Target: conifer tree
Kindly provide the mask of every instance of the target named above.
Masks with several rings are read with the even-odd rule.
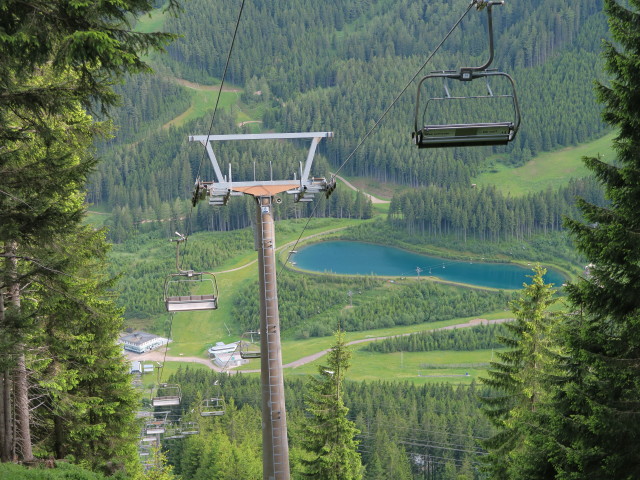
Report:
[[[305,434],[302,438],[302,445],[312,455],[312,459],[304,460],[306,478],[321,480],[360,480],[364,474],[360,456],[357,451],[358,442],[354,437],[359,433],[353,422],[347,419],[348,410],[343,401],[343,383],[346,372],[350,365],[351,354],[344,341],[344,332],[338,331],[335,335],[335,343],[328,354],[327,365],[319,366],[319,377],[312,377],[309,382],[309,393],[307,401],[307,411],[310,415],[305,426]]]
[[[605,207],[598,207],[585,201],[579,202],[586,222],[568,221],[568,226],[580,250],[592,264],[586,277],[568,286],[570,299],[576,308],[576,316],[569,320],[564,340],[569,356],[567,367],[569,377],[558,393],[554,420],[556,449],[554,459],[561,479],[640,479],[640,451],[637,447],[640,434],[640,151],[640,119],[638,112],[640,95],[640,1],[605,0],[604,4],[613,40],[605,43],[604,53],[607,71],[612,79],[608,84],[598,84],[597,91],[604,106],[603,119],[619,131],[613,145],[617,159],[588,158],[584,161],[602,184],[610,204]]]
[[[26,362],[30,349],[43,347],[32,343],[38,336],[50,288],[60,286],[68,256],[49,256],[45,253],[59,251],[60,242],[75,242],[69,233],[77,233],[84,212],[83,199],[86,180],[96,163],[91,150],[92,141],[104,128],[84,110],[105,110],[118,101],[112,85],[128,74],[150,70],[142,58],[148,51],[160,49],[174,37],[169,34],[135,32],[132,27],[138,15],[151,11],[155,4],[150,0],[135,0],[92,2],[45,1],[36,0],[25,2],[9,0],[0,3],[0,141],[0,256],[5,259],[0,266],[0,336],[3,340],[0,356],[0,462],[16,458],[32,460],[31,416],[32,402]],[[112,329],[91,332],[105,341],[106,349],[100,353],[103,371],[93,379],[111,375],[121,381],[122,362],[109,349],[115,340]],[[93,403],[103,401],[111,405],[89,415],[92,426],[90,443],[103,442],[96,450],[106,448],[110,440],[100,433],[102,421],[92,422],[115,408],[105,390],[100,394],[84,391]],[[33,287],[37,294],[23,302],[23,296],[26,286]],[[80,290],[78,302],[88,306],[88,295]],[[111,435],[127,437],[126,427]],[[33,252],[39,252],[48,257],[34,257]],[[176,8],[176,1],[170,0],[169,7]],[[125,419],[129,410],[124,407]]]
[[[499,338],[508,350],[496,352],[499,361],[493,362],[484,383],[497,390],[497,395],[483,398],[484,411],[498,429],[498,433],[486,443],[490,453],[486,463],[492,479],[539,478],[532,475],[548,469],[547,458],[534,448],[542,430],[542,417],[541,408],[547,403],[549,378],[556,370],[557,349],[553,339],[554,326],[557,322],[547,310],[555,300],[552,285],[544,283],[545,268],[535,266],[532,281],[511,304],[515,320],[505,325],[509,335]]]

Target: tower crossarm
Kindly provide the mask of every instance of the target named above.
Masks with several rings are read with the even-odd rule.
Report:
[[[330,191],[334,186],[333,180],[328,180],[323,177],[309,177],[318,144],[324,138],[333,138],[333,132],[301,132],[297,133],[236,134],[224,135],[194,135],[189,137],[189,141],[198,142],[205,146],[213,168],[216,179],[212,181],[197,181],[197,189],[206,190],[211,205],[226,205],[230,196],[248,194],[256,196],[266,195],[271,196],[281,193],[293,194],[295,201],[310,201],[312,196],[317,193]],[[290,180],[273,180],[233,181],[230,168],[228,176],[224,176],[221,168],[211,142],[222,141],[249,140],[264,140],[267,139],[311,139],[311,143],[304,166],[301,164],[299,179],[294,178]]]

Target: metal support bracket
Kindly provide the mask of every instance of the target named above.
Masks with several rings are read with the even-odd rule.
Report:
[[[272,196],[284,192],[293,195],[296,202],[307,202],[312,200],[314,194],[327,191],[335,187],[332,182],[323,177],[309,177],[318,144],[324,138],[333,138],[333,132],[309,132],[307,133],[279,133],[257,134],[205,135],[194,135],[189,137],[189,141],[200,142],[205,147],[210,159],[216,179],[211,182],[199,182],[196,186],[196,191],[206,190],[209,196],[209,205],[226,205],[230,196],[249,194],[258,196],[267,194]],[[299,179],[285,180],[274,180],[232,181],[230,168],[228,178],[223,175],[217,158],[213,150],[212,143],[213,141],[258,140],[265,139],[312,139],[305,163],[301,166]]]

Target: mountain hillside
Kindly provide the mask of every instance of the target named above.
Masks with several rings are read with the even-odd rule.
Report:
[[[411,187],[470,185],[471,179],[497,160],[511,166],[522,165],[539,153],[588,141],[606,133],[593,90],[593,80],[601,75],[600,42],[607,35],[601,0],[574,2],[566,0],[544,0],[525,5],[516,2],[494,7],[495,59],[492,66],[515,77],[522,114],[522,126],[516,140],[509,147],[419,150],[412,145],[416,87],[413,83],[354,155],[350,155],[468,7],[468,1],[433,1],[343,0],[323,4],[306,0],[292,1],[255,0],[242,14],[225,84],[227,91],[212,125],[211,116],[240,7],[222,0],[186,2],[184,11],[179,17],[153,17],[150,21],[164,23],[163,30],[181,33],[182,37],[168,48],[169,55],[152,57],[157,73],[152,77],[140,79],[122,86],[123,106],[114,121],[122,126],[114,139],[100,149],[105,160],[90,187],[89,200],[139,224],[145,219],[162,218],[162,209],[178,217],[189,199],[195,175],[212,180],[208,160],[199,145],[187,143],[187,135],[207,133],[211,124],[213,134],[266,130],[285,131],[334,130],[335,138],[319,148],[324,157],[316,161],[316,174],[325,176],[341,167],[342,175],[361,176]],[[472,9],[422,72],[482,64],[488,56],[486,14]],[[285,155],[292,160],[287,166],[275,160],[283,156],[280,145],[235,142],[220,147],[222,168],[232,162],[235,180],[253,175],[255,160],[259,174],[266,174],[270,158],[276,174],[290,179],[304,153]],[[489,107],[469,103],[470,110],[460,109],[461,121]],[[503,106],[500,112],[487,111],[494,116],[513,116]],[[207,90],[212,95],[193,97],[194,89]],[[244,206],[230,216],[246,215]],[[441,95],[441,87],[436,84],[434,94]],[[235,223],[245,227],[247,219]]]

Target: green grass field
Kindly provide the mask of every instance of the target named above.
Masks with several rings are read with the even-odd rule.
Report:
[[[145,33],[149,33],[163,30],[164,24],[167,14],[162,12],[164,7],[165,6],[152,10],[148,16],[140,17],[136,25],[135,30],[139,32]]]
[[[350,367],[346,376],[347,380],[360,381],[391,380],[406,381],[419,385],[427,383],[443,383],[468,384],[485,376],[489,363],[494,356],[494,350],[410,352],[399,352],[386,354],[374,353],[365,351],[361,349],[354,349]],[[318,366],[323,364],[323,358],[298,368],[284,370],[286,375],[311,375],[317,373]]]
[[[111,217],[111,213],[106,213],[95,211],[89,211],[85,218],[84,223],[92,225],[97,228],[104,226],[105,221]]]
[[[610,145],[616,133],[611,133],[601,138],[575,147],[568,147],[552,152],[546,152],[539,155],[523,166],[516,168],[511,168],[498,164],[489,172],[483,173],[473,181],[479,186],[490,185],[496,185],[498,189],[505,193],[509,193],[515,196],[520,196],[532,192],[545,190],[549,188],[555,189],[567,184],[570,179],[591,175],[582,162],[582,157],[592,157],[603,154],[605,159],[611,159],[615,155]]]
[[[143,362],[146,364],[153,364],[155,368],[153,373],[146,373],[141,375],[143,396],[149,396],[151,388],[162,382],[166,382],[172,374],[176,373],[179,368],[186,369],[184,368],[197,369],[209,369],[204,365],[196,363],[178,362],[165,362],[159,377],[157,366],[157,362]]]
[[[200,90],[188,88],[191,96],[191,106],[184,112],[167,123],[163,128],[168,128],[171,126],[179,127],[191,120],[203,117],[210,114],[215,105],[218,93],[217,91],[209,90]],[[235,92],[222,92],[219,104],[219,108],[224,109],[229,109],[232,105],[236,105],[239,101],[239,93]],[[247,117],[246,113],[242,118]]]

